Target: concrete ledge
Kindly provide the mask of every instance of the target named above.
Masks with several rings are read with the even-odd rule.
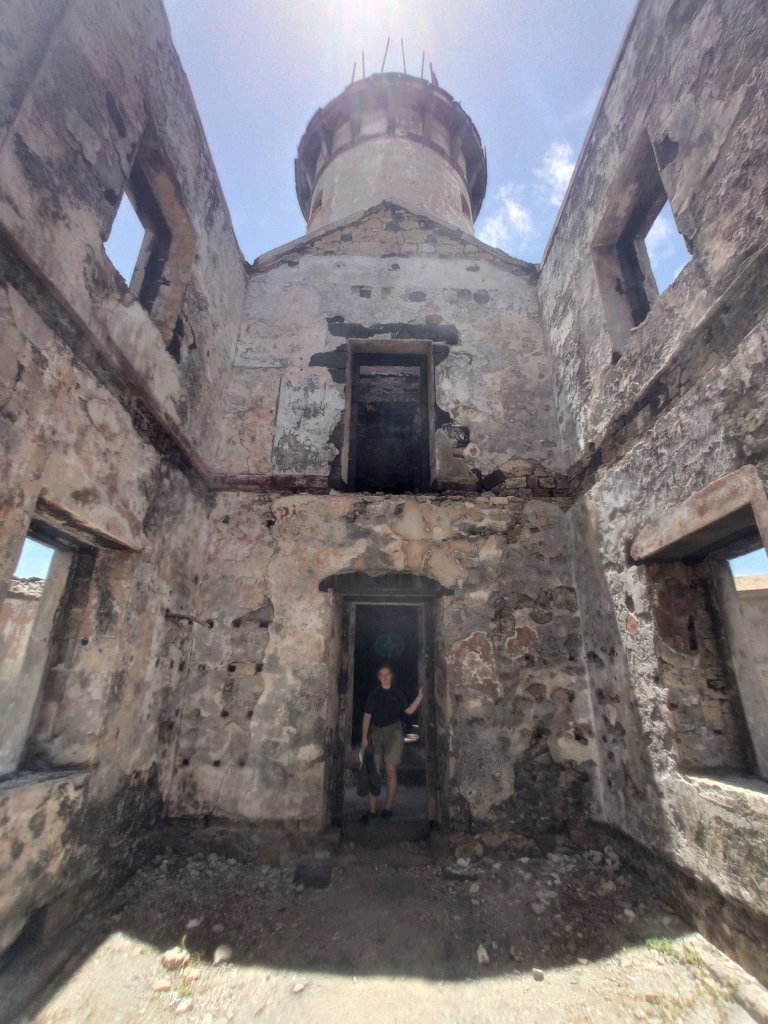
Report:
[[[636,561],[675,561],[695,553],[704,554],[711,549],[747,533],[756,526],[760,533],[764,543],[768,543],[768,498],[756,468],[750,464],[709,484],[647,524],[638,534],[631,546],[631,556]]]

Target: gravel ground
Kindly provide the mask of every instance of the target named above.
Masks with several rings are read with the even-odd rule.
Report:
[[[81,950],[52,989],[22,1019],[30,1024],[121,1024],[185,1020],[191,1024],[248,1024],[252,1021],[322,1024],[374,1014],[377,1022],[569,1022],[677,1021],[736,1023],[760,1019],[765,991],[650,895],[642,879],[620,864],[613,849],[503,861],[461,859],[435,864],[417,844],[405,844],[392,855],[348,851],[326,862],[321,856],[309,866],[332,869],[330,885],[321,889],[294,884],[296,862],[279,867],[238,863],[213,854],[184,858],[168,853],[137,873],[107,908],[83,919],[70,937]]]

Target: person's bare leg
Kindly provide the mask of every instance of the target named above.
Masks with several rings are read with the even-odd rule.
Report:
[[[385,809],[392,812],[398,786],[397,767],[395,766],[386,765],[387,795]]]
[[[368,796],[368,810],[370,814],[375,815],[377,812],[377,798],[369,793]]]

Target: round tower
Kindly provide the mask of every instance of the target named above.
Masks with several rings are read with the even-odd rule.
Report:
[[[310,231],[365,210],[384,200],[395,200],[471,234],[485,194],[487,175],[486,157],[476,127],[460,105],[445,90],[420,78],[399,73],[382,73],[355,82],[313,116],[301,140],[295,165],[296,187],[300,206]]]

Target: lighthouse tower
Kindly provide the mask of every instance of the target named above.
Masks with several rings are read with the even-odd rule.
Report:
[[[384,200],[399,201],[412,210],[422,212],[470,234],[485,194],[487,175],[486,157],[477,129],[462,108],[445,90],[418,77],[397,73],[374,74],[351,85],[313,116],[299,145],[295,168],[297,195],[309,232],[363,211]]]

